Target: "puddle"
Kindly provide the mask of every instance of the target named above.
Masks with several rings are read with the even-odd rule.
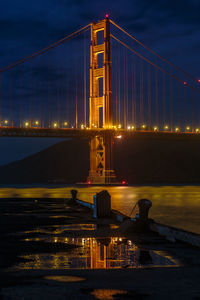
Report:
[[[66,243],[66,251],[67,249],[67,244],[71,244],[79,246],[71,251],[52,253],[35,254],[20,256],[25,260],[14,267],[15,270],[30,269],[105,269],[128,268],[165,267],[171,267],[180,265],[179,261],[165,252],[161,251],[149,250],[139,247],[132,243],[132,241],[122,237],[91,238],[83,238],[61,237],[57,237],[37,238],[38,244],[38,250],[40,247],[39,241],[43,241],[55,243],[61,242],[62,243]],[[25,239],[28,241],[34,239]]]
[[[66,237],[65,231],[83,231],[91,231],[96,230],[101,228],[108,229],[117,229],[119,226],[115,224],[109,224],[105,226],[104,224],[104,226],[96,224],[68,224],[66,225],[56,225],[37,228],[35,228],[35,229],[22,232],[14,233],[14,235],[18,235],[18,236],[26,234],[30,235],[29,236],[26,240],[28,241],[29,240],[35,241],[35,239],[31,239],[31,237],[38,236],[41,238],[43,235],[45,238],[45,235],[52,235],[65,234]]]
[[[96,289],[90,293],[91,295],[95,296],[96,299],[103,300],[109,300],[116,299],[116,296],[125,295],[127,296],[127,291],[121,290],[104,289]]]
[[[69,219],[74,219],[76,218],[72,216],[60,215],[51,215],[53,216],[49,216],[49,218],[56,219],[62,218]]]
[[[82,277],[72,276],[58,276],[60,275],[55,276],[51,275],[53,276],[47,276],[43,277],[44,279],[57,281],[60,282],[78,282],[83,281],[86,279]]]
[[[84,293],[87,293],[94,296],[96,299],[101,300],[106,300],[123,299],[143,299],[150,295],[145,294],[137,293],[139,292],[125,290],[111,289],[82,289],[83,294]]]
[[[62,231],[67,230],[67,231],[74,230],[93,230],[97,229],[101,227],[106,227],[112,229],[117,229],[119,226],[115,224],[110,224],[102,225],[96,224],[90,223],[92,224],[73,224],[61,225],[57,225],[51,226],[51,231],[56,230],[54,231],[58,230]],[[49,226],[46,228],[49,229]]]

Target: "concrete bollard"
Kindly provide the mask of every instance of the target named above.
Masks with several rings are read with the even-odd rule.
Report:
[[[152,203],[150,200],[146,199],[140,199],[137,204],[138,204],[139,210],[139,220],[143,220],[144,221],[148,220],[148,215],[150,207],[151,209]]]
[[[71,200],[75,202],[77,199],[77,195],[78,191],[76,190],[71,190],[71,196],[72,196]]]
[[[111,216],[111,197],[109,193],[105,190],[102,191],[93,196],[94,204],[93,212],[93,216],[94,218],[109,217]]]

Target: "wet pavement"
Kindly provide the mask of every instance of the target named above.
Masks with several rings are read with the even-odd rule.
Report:
[[[200,274],[199,270],[200,262],[199,249],[189,247],[180,243],[172,243],[154,233],[142,234],[131,233],[127,234],[119,231],[120,224],[113,219],[93,219],[91,210],[78,204],[73,206],[67,199],[18,199],[0,199],[0,229],[2,240],[0,251],[1,280],[0,284],[2,299],[118,299],[142,299],[147,297],[153,299],[162,294],[166,287],[166,280],[170,280],[172,276],[176,276],[178,286],[184,283],[186,288],[185,295],[192,292],[196,298],[199,290],[198,279]],[[158,291],[152,290],[149,283],[143,283],[142,278],[149,279],[154,287],[156,279],[159,285]],[[174,286],[173,292],[181,294]]]

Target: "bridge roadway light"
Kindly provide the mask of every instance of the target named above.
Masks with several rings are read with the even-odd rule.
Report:
[[[37,126],[39,125],[39,121],[36,120],[35,123],[36,127]]]
[[[158,127],[156,126],[152,129],[154,129],[154,131],[158,131]]]
[[[146,127],[146,125],[144,123],[142,126],[142,129],[145,129]]]
[[[54,122],[53,125],[54,128],[57,128],[58,127],[58,123],[56,122]]]
[[[7,125],[8,125],[8,120],[4,120],[4,124]]]
[[[167,125],[163,127],[165,128],[163,129],[168,130],[169,128],[169,126]]]
[[[25,127],[29,127],[29,122],[27,120],[25,123]]]
[[[128,126],[127,129],[130,130],[131,128],[131,126]]]
[[[68,124],[68,122],[66,120],[64,123],[64,126],[67,126]]]
[[[199,129],[197,127],[195,130],[196,133],[199,133]]]
[[[134,130],[135,128],[135,126],[131,126],[131,129]]]
[[[187,125],[186,130],[189,131],[190,129],[189,125],[188,127]]]
[[[177,126],[175,129],[175,132],[179,132],[180,130]]]
[[[118,126],[118,129],[120,129],[122,128],[121,124],[118,124],[117,128]]]
[[[84,124],[81,124],[81,129],[84,129]]]

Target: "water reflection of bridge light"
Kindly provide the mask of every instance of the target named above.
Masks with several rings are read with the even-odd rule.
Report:
[[[54,253],[32,254],[23,256],[27,261],[20,263],[17,267],[18,270],[23,268],[30,269],[40,269],[44,268],[51,269],[105,269],[129,267],[130,268],[139,268],[146,265],[159,265],[157,266],[165,265],[170,266],[177,265],[178,261],[168,254],[161,251],[150,250],[136,246],[131,240],[127,240],[127,238],[121,237],[115,237],[83,238],[79,237],[75,238],[69,237],[64,239],[60,236],[59,241],[61,243],[67,239],[69,245],[74,245],[74,251]],[[52,242],[58,241],[57,236]]]

